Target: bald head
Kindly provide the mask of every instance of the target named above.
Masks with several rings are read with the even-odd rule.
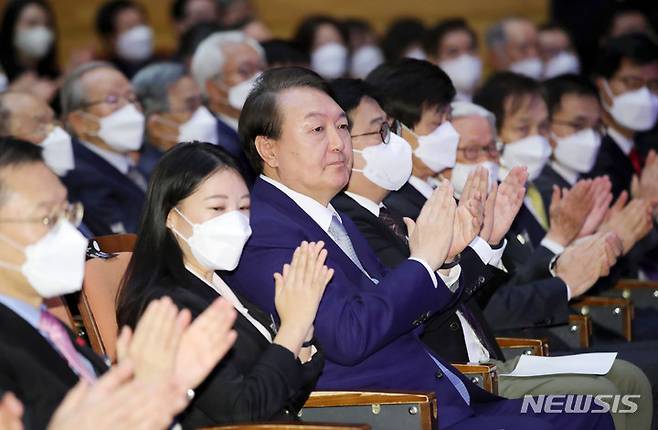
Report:
[[[36,144],[40,143],[48,134],[55,120],[55,116],[53,111],[48,104],[41,99],[29,93],[17,92],[8,92],[0,95],[0,137],[5,136],[12,136]]]

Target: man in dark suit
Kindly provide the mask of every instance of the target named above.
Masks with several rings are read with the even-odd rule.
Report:
[[[265,69],[266,63],[264,51],[257,41],[239,31],[216,32],[209,36],[200,43],[195,52],[191,62],[191,72],[199,87],[209,109],[217,117],[217,132],[218,144],[226,149],[241,162],[247,182],[250,186],[255,178],[250,164],[247,160],[238,135],[238,120],[243,106],[251,88],[258,75]]]
[[[335,269],[334,277],[327,287],[315,320],[315,335],[325,351],[326,366],[318,385],[319,389],[399,389],[435,391],[441,402],[439,418],[444,428],[552,428],[598,428],[612,426],[608,416],[521,414],[521,401],[502,399],[480,390],[447,363],[430,353],[417,338],[421,325],[435,313],[447,308],[462,292],[462,286],[452,292],[434,273],[443,263],[451,245],[455,206],[451,187],[444,182],[429,200],[414,226],[409,222],[410,257],[392,271],[385,270],[351,220],[335,211],[329,202],[348,183],[352,165],[352,149],[347,117],[332,98],[329,86],[316,74],[303,68],[279,68],[265,71],[248,98],[242,113],[240,131],[255,167],[263,172],[253,187],[251,225],[253,232],[235,272],[222,274],[229,284],[266,310],[275,314],[272,273],[289,259],[294,249],[293,242],[312,239],[325,241],[328,252],[327,265]]]
[[[596,162],[589,175],[593,177],[606,174],[611,178],[615,198],[624,190],[631,192],[631,184],[634,176],[644,177],[643,164],[635,147],[634,139],[639,132],[648,131],[655,125],[658,114],[658,46],[645,34],[628,34],[609,39],[601,50],[595,71],[596,83],[603,106],[603,121],[607,128]],[[640,186],[633,194],[634,198],[640,195],[653,198],[658,197],[654,188],[640,180]]]
[[[375,160],[367,155],[382,144],[395,146],[393,140],[383,144],[379,131],[386,117],[369,86],[357,80],[342,79],[331,84],[336,100],[349,117],[355,158],[353,172],[346,190],[332,199],[332,205],[341,212],[349,215],[383,263],[392,270],[410,256],[403,220],[381,203],[382,197],[394,183],[388,184],[381,178],[395,178],[400,170],[402,181],[408,171],[404,166],[411,161],[408,152],[406,158],[400,154],[391,158],[396,163],[386,164],[387,152],[381,149]],[[506,279],[505,272],[484,263],[473,248],[467,247],[462,253],[460,264],[464,276],[458,280],[466,287],[459,304],[447,311],[437,314],[425,323],[421,340],[443,358],[453,362],[479,362],[494,361],[501,375],[510,372],[516,365],[516,360],[506,361],[482,312],[488,298]],[[527,378],[499,377],[499,394],[512,399],[527,394],[537,395],[566,393],[593,394],[610,391],[623,395],[642,391],[647,397],[642,407],[643,411],[629,422],[623,414],[614,414],[616,428],[648,428],[651,419],[650,384],[641,370],[630,363],[618,360],[608,374],[602,377],[586,375],[550,375]],[[497,153],[492,145],[493,118],[475,105],[457,102],[453,103],[452,121],[460,136],[456,166],[443,174],[450,176],[456,193],[468,199],[479,166],[486,170],[488,157],[497,158]],[[494,217],[494,233],[502,236],[493,239],[494,244],[502,241],[503,229],[509,226],[522,202],[522,186],[519,182],[516,201],[507,202],[509,181],[501,185],[500,198],[489,215]],[[527,306],[525,311],[530,314],[535,311]],[[469,258],[469,252],[476,256]]]
[[[45,428],[57,406],[79,379],[93,385],[108,368],[107,363],[78,341],[72,331],[45,309],[44,299],[79,291],[82,282],[87,241],[74,227],[80,220],[81,212],[67,202],[67,190],[42,160],[40,147],[27,142],[4,137],[0,142],[0,188],[4,197],[0,203],[0,313],[0,389],[13,392],[29,411],[27,428]],[[161,391],[163,397],[159,418],[167,423],[187,405],[188,401],[182,401],[188,388],[196,387],[228,348],[223,351],[199,348],[209,333],[198,324],[189,325],[189,318],[180,318],[173,303],[168,299],[154,305],[143,325],[135,331],[133,338],[140,341],[132,343],[128,332],[120,336],[119,360],[130,359],[137,378],[147,381],[161,381],[151,395]],[[190,365],[190,354],[197,355],[202,349],[213,366],[202,365],[197,376]],[[219,303],[207,314],[213,317],[208,322],[222,314],[235,316],[228,305]],[[233,320],[227,318],[225,329],[227,333]],[[124,373],[124,381],[115,381],[118,385],[131,379]],[[190,353],[186,354],[187,349],[179,349],[179,345],[188,345]]]
[[[63,179],[72,199],[81,201],[86,206],[85,223],[96,235],[116,233],[136,232],[147,185],[146,179],[139,171],[132,155],[141,148],[144,130],[144,118],[130,83],[118,70],[108,63],[92,62],[76,68],[66,78],[61,91],[62,114],[68,128],[74,136],[73,148],[75,167]]]

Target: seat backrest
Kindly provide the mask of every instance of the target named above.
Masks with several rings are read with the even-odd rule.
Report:
[[[100,246],[101,251],[108,253],[132,252],[137,238],[137,234],[111,234],[113,235],[98,236],[93,238]]]
[[[120,283],[132,255],[132,252],[122,252],[109,259],[94,258],[86,261],[85,275],[78,305],[80,313],[92,347],[96,353],[107,356],[114,362],[116,358],[116,344],[118,328],[116,317],[116,298]]]

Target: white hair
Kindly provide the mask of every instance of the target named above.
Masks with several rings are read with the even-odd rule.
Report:
[[[233,43],[245,43],[254,48],[263,59],[265,58],[264,50],[256,40],[246,35],[240,31],[225,31],[211,34],[200,43],[193,56],[191,63],[191,72],[193,77],[199,86],[203,95],[207,96],[206,82],[210,79],[222,76],[222,72],[226,59],[222,46]]]
[[[450,104],[452,109],[451,114],[453,120],[466,117],[477,116],[487,119],[490,125],[494,137],[496,137],[496,119],[494,114],[481,106],[470,102],[462,101],[455,101]]]

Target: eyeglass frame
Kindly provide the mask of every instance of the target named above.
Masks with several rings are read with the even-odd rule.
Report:
[[[20,219],[18,218],[8,218],[0,219],[0,223],[39,223],[50,228],[58,223],[60,219],[65,219],[76,227],[77,227],[81,224],[84,214],[84,205],[80,202],[74,202],[72,203],[68,203],[56,213],[41,217],[25,218]]]
[[[485,152],[489,158],[500,156],[501,152],[498,148],[497,142],[493,142],[486,147],[476,146],[473,145],[462,148],[457,148],[457,151],[462,151],[466,160],[471,161],[477,160],[482,152]],[[470,149],[472,154],[474,150],[478,152],[472,157],[468,156],[467,154]]]
[[[556,125],[567,126],[572,128],[575,133],[591,128],[600,135],[604,135],[606,131],[606,125],[602,122],[597,123],[596,125],[592,127],[586,126],[582,126],[573,122],[567,121],[556,120],[552,120],[551,123]]]
[[[391,132],[392,134],[391,128],[388,123],[389,122],[384,121],[380,127],[378,131],[359,134],[360,135],[350,135],[351,139],[352,138],[362,137],[372,135],[379,134],[381,139],[382,139],[382,143],[387,144],[390,142]]]

